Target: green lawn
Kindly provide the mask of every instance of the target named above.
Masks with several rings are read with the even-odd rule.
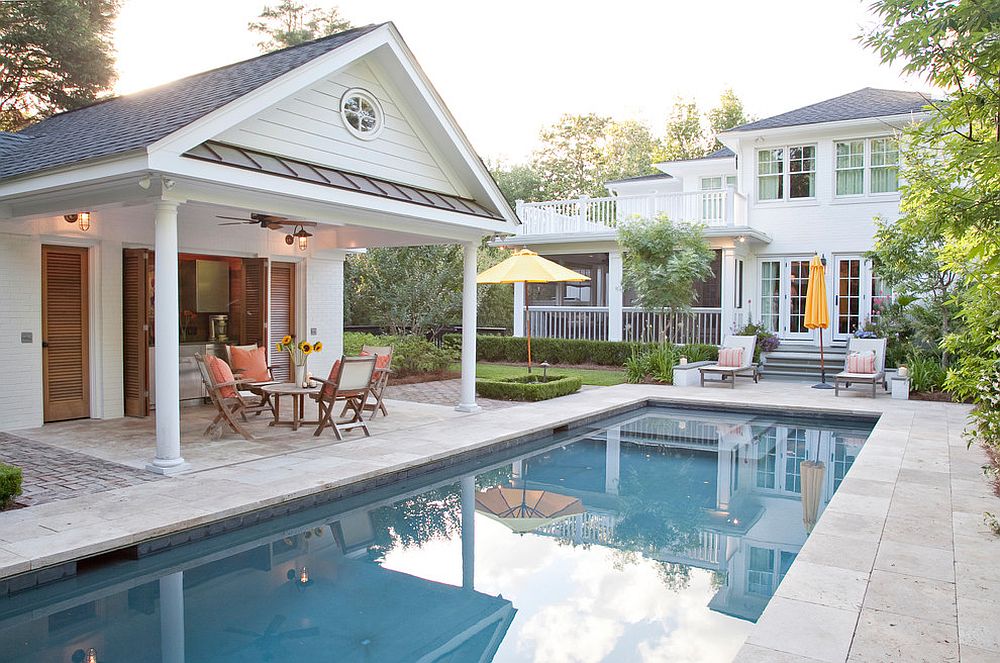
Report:
[[[580,377],[584,385],[610,386],[626,382],[623,370],[580,369],[582,368],[553,366],[548,369],[550,375],[570,375]],[[526,367],[522,365],[514,365],[479,362],[477,366],[477,377],[484,378],[494,378],[526,375]],[[451,368],[456,371],[460,371],[460,365],[456,364]],[[541,372],[541,368],[534,366],[533,371]]]

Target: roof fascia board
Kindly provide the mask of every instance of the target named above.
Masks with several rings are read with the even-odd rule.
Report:
[[[140,151],[117,155],[113,158],[89,162],[85,164],[44,171],[36,175],[0,182],[0,201],[22,195],[40,193],[50,189],[62,189],[66,187],[82,186],[89,182],[98,181],[134,173],[142,173],[148,170],[148,156]]]
[[[491,245],[502,246],[510,246],[542,244],[548,245],[567,244],[575,246],[593,242],[617,242],[617,234],[613,231],[588,233],[561,233],[526,235],[516,235],[491,241]],[[724,228],[707,228],[703,230],[703,235],[707,238],[737,238],[741,236],[766,244],[772,241],[770,236],[763,232],[749,227],[728,227]]]

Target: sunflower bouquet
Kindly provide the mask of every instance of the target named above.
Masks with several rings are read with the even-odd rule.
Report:
[[[295,382],[300,385],[305,385],[305,368],[308,358],[311,354],[321,352],[323,348],[322,341],[315,341],[311,342],[304,340],[296,342],[294,337],[290,335],[286,335],[280,342],[276,343],[276,349],[280,352],[287,352],[295,368]]]

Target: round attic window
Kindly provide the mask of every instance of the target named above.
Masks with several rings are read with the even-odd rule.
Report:
[[[355,88],[345,91],[341,101],[341,115],[347,128],[354,136],[366,140],[371,140],[377,137],[383,128],[384,124],[384,113],[380,104],[373,94],[361,88]]]

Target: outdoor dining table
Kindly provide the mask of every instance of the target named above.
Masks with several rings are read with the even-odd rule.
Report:
[[[295,431],[303,424],[318,424],[318,420],[307,421],[303,419],[304,415],[304,402],[307,395],[320,393],[321,386],[307,387],[302,387],[294,383],[278,383],[262,386],[260,390],[272,397],[274,408],[274,417],[271,426],[288,425]],[[292,400],[292,420],[282,420],[280,402],[282,396],[290,396]]]

